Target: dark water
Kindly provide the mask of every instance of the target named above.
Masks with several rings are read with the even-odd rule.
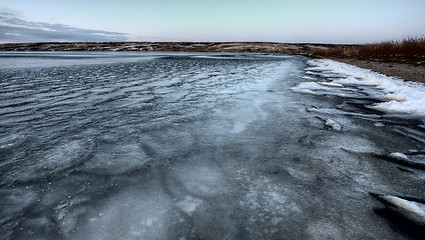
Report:
[[[408,239],[409,234],[393,227],[388,220],[372,210],[380,205],[367,192],[407,195],[421,197],[425,194],[423,170],[403,168],[372,155],[425,149],[418,120],[387,118],[380,113],[363,107],[376,101],[365,97],[361,89],[353,89],[353,94],[363,98],[342,98],[335,96],[313,96],[291,92],[290,88],[302,81],[308,59],[303,57],[230,54],[190,54],[160,53],[154,54],[107,53],[0,53],[0,234],[2,239],[368,239]],[[341,131],[326,123],[330,119],[339,124]],[[319,109],[343,110],[328,112]]]

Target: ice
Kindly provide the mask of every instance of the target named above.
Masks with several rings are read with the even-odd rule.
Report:
[[[395,152],[388,155],[388,156],[397,160],[406,161],[410,160],[409,159],[405,154],[399,152]]]
[[[379,127],[384,127],[385,125],[385,124],[381,122],[378,122],[374,123],[374,126]]]
[[[334,82],[320,82],[321,85],[332,87],[341,87],[341,88],[345,86],[341,84],[333,81]]]
[[[210,162],[208,162],[208,158],[204,159],[198,157],[194,158],[188,159],[188,161],[182,164],[179,164],[173,168],[173,172],[172,176],[180,183],[189,194],[196,196],[207,198],[216,196],[224,193],[228,191],[229,186],[224,175],[217,166]]]
[[[138,169],[144,166],[150,159],[139,145],[134,143],[129,144],[106,144],[100,147],[92,158],[84,164],[83,169],[85,171],[91,172],[99,174],[110,174],[114,175],[118,174],[122,174],[126,172]]]
[[[26,136],[18,134],[10,134],[0,138],[0,150],[3,149],[8,149],[13,147],[18,146],[24,142],[26,138]]]
[[[315,80],[317,79],[309,76],[304,76],[301,78],[308,80]]]
[[[31,204],[33,205],[37,198],[37,194],[33,189],[29,188],[14,188],[13,190],[9,189],[0,190],[0,194],[1,206],[2,211],[0,211],[0,225],[4,224],[9,220],[14,217],[20,216],[20,214],[23,214],[23,210]]]
[[[336,109],[328,108],[323,108],[312,107],[305,109],[309,112],[313,112],[325,114],[334,115],[342,115],[353,116],[369,118],[381,118],[381,116],[380,115],[372,114],[368,114],[352,112],[344,111]]]
[[[7,173],[6,178],[10,181],[14,182],[15,181],[21,182],[25,181],[49,178],[50,177],[54,178],[59,177],[59,175],[72,167],[81,163],[92,153],[94,146],[94,142],[91,140],[73,140],[54,147],[47,151],[42,155],[27,162],[15,169]]]
[[[331,128],[336,131],[341,131],[342,128],[340,124],[335,121],[331,119],[326,119],[325,125]]]
[[[95,209],[86,209],[87,212],[85,218],[70,233],[69,239],[130,239],[165,239],[169,230],[176,218],[175,212],[173,211],[171,199],[159,189],[157,184],[153,182],[153,186],[148,189],[134,187],[123,190]],[[67,216],[72,218],[72,215]]]
[[[401,197],[390,195],[382,195],[371,193],[372,197],[373,196],[385,204],[388,209],[394,212],[413,223],[413,227],[421,227],[425,226],[425,204],[418,202],[410,200],[405,199]],[[401,221],[405,221],[404,219]]]
[[[295,92],[302,93],[315,94],[313,95],[320,94],[313,91],[316,90],[321,90],[328,91],[332,91],[332,88],[327,87],[322,85],[315,82],[304,82],[295,87],[292,87],[291,90]]]
[[[307,233],[309,234],[309,239],[315,240],[330,239],[344,239],[343,234],[343,229],[340,227],[332,223],[328,222],[324,219],[324,220],[312,223],[310,223],[307,229]]]
[[[410,114],[418,116],[425,116],[425,102],[422,98],[418,100],[412,100],[400,101],[392,100],[392,101],[375,104],[371,107],[373,108],[380,111],[388,113],[405,114]],[[424,94],[424,98],[425,100],[425,96]]]
[[[394,196],[388,196],[388,201],[392,202],[395,205],[403,209],[418,215],[419,217],[423,218],[424,223],[425,221],[425,204],[421,204],[416,202],[410,201]]]
[[[192,196],[186,196],[183,200],[176,203],[177,207],[178,207],[184,212],[188,215],[191,216],[203,202],[201,199],[190,197]]]
[[[406,101],[407,99],[405,95],[398,95],[392,94],[388,94],[384,96],[384,98],[392,100],[402,101]]]
[[[5,80],[0,83],[0,105],[31,99],[19,112],[6,109],[0,115],[0,141],[5,147],[0,150],[0,193],[1,239],[257,239],[307,239],[322,238],[367,239],[404,238],[374,212],[374,203],[366,196],[370,190],[408,194],[419,199],[424,189],[422,172],[424,159],[422,143],[416,140],[425,138],[422,121],[389,116],[366,107],[378,101],[409,101],[409,96],[396,91],[388,92],[366,84],[341,84],[339,80],[363,81],[365,76],[350,76],[319,69],[310,70],[315,76],[306,74],[304,68],[309,58],[302,56],[287,57],[283,60],[245,55],[241,58],[225,57],[193,57],[172,53],[161,53],[161,57],[151,61],[115,60],[103,55],[110,63],[86,64],[82,62],[75,66],[51,63],[56,67],[4,69],[0,74]],[[404,152],[417,167],[396,168],[386,153]],[[295,93],[291,88],[327,96],[323,97]],[[382,82],[380,86],[390,89],[398,89]],[[125,53],[108,53],[117,56],[130,57]],[[381,122],[385,127],[377,128],[372,124]]]

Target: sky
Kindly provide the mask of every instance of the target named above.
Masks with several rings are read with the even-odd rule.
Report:
[[[250,41],[330,43],[367,43],[388,40],[396,40],[407,37],[425,36],[425,0],[358,0],[354,1],[336,0],[227,0],[103,0],[0,0],[0,42],[43,42],[66,41]]]

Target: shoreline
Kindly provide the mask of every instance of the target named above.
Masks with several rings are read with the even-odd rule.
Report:
[[[372,59],[364,60],[353,57],[346,58],[330,57],[325,57],[318,54],[318,52],[323,51],[339,49],[355,45],[339,44],[292,43],[262,42],[47,42],[43,43],[6,43],[0,44],[0,52],[9,51],[32,51],[36,52],[41,51],[113,51],[150,52],[166,51],[167,52],[219,52],[242,53],[258,53],[269,54],[292,55],[300,55],[315,58],[325,58],[349,64],[374,71],[389,76],[399,78],[406,81],[418,82],[425,83],[425,68],[423,63],[407,62],[402,59],[394,59],[390,62],[383,59]]]
[[[401,63],[387,62],[367,60],[361,60],[353,58],[326,58],[333,60],[344,63],[356,66],[362,68],[367,69],[383,74],[387,76],[394,77],[406,81],[425,83],[425,67],[421,65],[417,65],[410,63]]]

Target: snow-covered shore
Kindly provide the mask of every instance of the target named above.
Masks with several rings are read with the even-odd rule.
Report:
[[[374,104],[368,107],[390,114],[407,114],[410,116],[421,117],[425,116],[425,84],[421,83],[411,82],[383,75],[370,70],[339,62],[327,59],[313,59],[308,61],[309,67],[305,69],[307,74],[316,76],[304,78],[312,81],[303,82],[291,90],[298,92],[314,94],[332,94],[344,97],[345,96],[342,92],[351,87],[358,87],[362,88],[362,93],[366,92],[370,98],[374,98],[383,102]],[[332,75],[331,78],[320,79],[325,75]]]

